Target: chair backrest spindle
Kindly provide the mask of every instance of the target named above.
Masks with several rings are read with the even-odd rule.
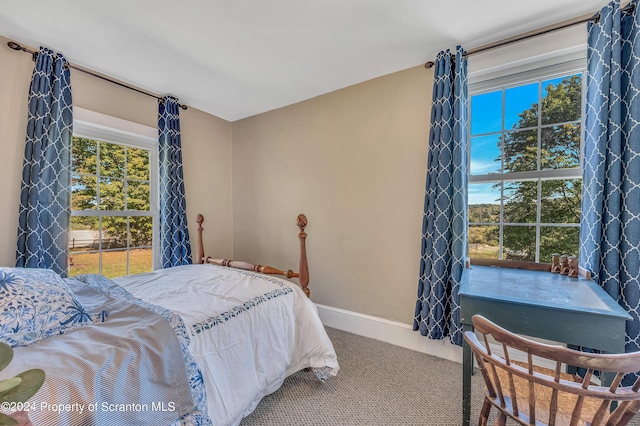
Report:
[[[532,423],[535,424],[536,420],[536,404],[535,389],[534,382],[530,381],[529,384],[529,416]],[[528,374],[532,375],[534,370],[533,355],[529,352],[527,352],[527,362]]]

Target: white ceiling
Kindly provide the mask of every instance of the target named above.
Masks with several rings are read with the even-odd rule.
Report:
[[[3,0],[0,4],[0,34],[31,47],[46,46],[65,55],[70,62],[99,72],[157,94],[172,94],[186,104],[230,121],[236,120],[294,103],[380,76],[419,65],[434,58],[438,51],[461,44],[467,49],[568,19],[595,12],[609,0],[233,0],[114,0],[100,1],[78,0]]]

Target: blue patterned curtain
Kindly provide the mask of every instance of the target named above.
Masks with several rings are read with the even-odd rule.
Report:
[[[160,186],[159,194],[160,202],[160,244],[163,268],[182,265],[191,264],[191,250],[187,222],[180,133],[179,103],[174,97],[166,97],[159,102],[159,164]]]
[[[452,343],[462,345],[462,328],[460,322],[459,288],[466,255],[467,227],[467,149],[468,145],[467,124],[467,65],[462,47],[458,47],[454,58],[448,50],[437,55],[435,66],[428,161],[422,234],[420,273],[413,329],[432,339],[441,339],[449,335]]]
[[[640,350],[639,334],[640,280],[640,128],[640,49],[637,1],[632,1],[630,9],[621,10],[620,2],[615,0],[602,9],[599,22],[589,24],[586,117],[584,167],[580,247],[580,261],[582,266],[593,273],[598,283],[629,312],[633,319],[626,324],[626,352]]]
[[[49,268],[66,277],[68,266],[67,251],[70,216],[70,174],[72,127],[72,100],[70,82],[70,74],[66,60],[61,54],[54,55],[52,51],[41,47],[38,54],[29,94],[28,116],[20,198],[16,267]]]

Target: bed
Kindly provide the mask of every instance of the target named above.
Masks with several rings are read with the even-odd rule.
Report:
[[[46,374],[45,384],[27,404],[0,407],[4,413],[23,409],[35,425],[56,424],[83,425],[121,424],[178,425],[235,425],[252,412],[263,397],[277,390],[288,375],[304,369],[323,381],[335,375],[339,368],[334,349],[309,298],[305,237],[306,218],[300,214],[298,221],[301,251],[299,272],[240,262],[205,257],[201,237],[203,217],[199,215],[197,264],[177,267],[111,280],[96,274],[62,279],[48,270],[0,268],[0,305],[4,316],[0,324],[0,340],[14,346],[14,359],[1,376],[8,377],[31,368],[42,368]],[[299,286],[277,275],[299,279]]]

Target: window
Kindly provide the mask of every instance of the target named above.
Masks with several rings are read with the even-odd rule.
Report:
[[[543,69],[470,86],[470,149],[468,211],[469,223],[469,257],[551,263],[552,253],[578,255],[581,188],[581,142],[583,107],[583,70],[573,64],[566,64],[561,67],[547,67]]]
[[[71,224],[69,235],[69,277],[86,273],[99,273],[110,278],[144,272],[153,271],[158,250],[154,250],[155,242],[155,229],[158,218],[157,195],[157,136],[153,139],[150,134],[158,130],[94,113],[85,110],[79,114],[75,109],[73,114],[90,120],[74,119],[74,136],[72,142],[72,201]]]

